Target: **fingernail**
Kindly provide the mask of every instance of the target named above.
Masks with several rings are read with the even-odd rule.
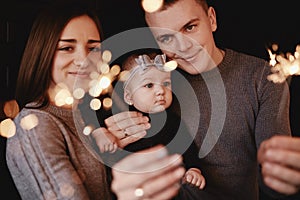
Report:
[[[145,129],[147,129],[151,128],[151,124],[150,123],[146,123],[148,124],[145,124]]]
[[[149,120],[149,118],[145,116],[144,115],[143,120],[144,122],[148,122]]]
[[[182,167],[181,167],[177,169],[176,169],[174,173],[175,176],[179,178],[180,178],[184,175],[185,171],[186,170]]]

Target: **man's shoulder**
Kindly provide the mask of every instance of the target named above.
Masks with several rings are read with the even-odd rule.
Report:
[[[267,64],[267,60],[264,59],[255,55],[250,54],[250,53],[239,51],[232,49],[227,48],[226,50],[225,48],[226,54],[226,55],[232,58],[238,60],[236,61],[251,62],[256,62],[264,64]]]

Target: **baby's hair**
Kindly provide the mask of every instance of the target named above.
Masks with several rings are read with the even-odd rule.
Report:
[[[122,63],[122,70],[128,70],[128,71],[132,69],[133,67],[137,66],[137,64],[135,60],[140,55],[146,54],[147,55],[152,59],[154,59],[156,55],[161,54],[163,53],[160,50],[156,49],[140,49],[138,50],[132,51],[126,54],[124,59]]]

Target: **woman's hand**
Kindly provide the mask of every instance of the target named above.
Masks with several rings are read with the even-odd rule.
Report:
[[[182,163],[182,157],[179,155],[168,155],[166,148],[160,145],[155,147],[132,154],[126,157],[113,166],[112,171],[113,176],[112,187],[113,193],[114,191],[119,200],[138,200],[143,199],[152,200],[163,200],[173,198],[178,192],[179,184],[184,174],[185,170],[181,165]]]

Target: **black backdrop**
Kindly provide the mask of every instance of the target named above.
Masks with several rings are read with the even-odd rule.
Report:
[[[218,29],[215,34],[216,41],[219,46],[227,47],[269,60],[267,50],[271,44],[275,43],[279,45],[280,51],[285,52],[294,52],[296,45],[300,43],[300,24],[299,9],[296,5],[297,1],[291,0],[287,0],[278,2],[271,0],[254,0],[250,1],[236,0],[208,0],[209,4],[213,5],[217,11]],[[13,99],[16,78],[17,78],[18,67],[26,40],[31,27],[32,21],[41,6],[46,5],[53,0],[5,0],[0,3],[0,109],[6,100]],[[85,0],[95,5],[98,10],[103,24],[103,29],[107,38],[122,31],[138,27],[144,26],[144,21],[141,16],[141,13],[135,8],[139,5],[139,0]],[[290,86],[291,90],[291,127],[295,135],[300,134],[299,122],[300,116],[299,102],[300,98],[300,77],[296,76],[292,78]],[[1,176],[0,181],[0,190],[8,194],[7,199],[18,199],[4,161],[5,145],[5,138],[0,137],[0,172]],[[5,118],[1,108],[0,110],[0,120]]]

